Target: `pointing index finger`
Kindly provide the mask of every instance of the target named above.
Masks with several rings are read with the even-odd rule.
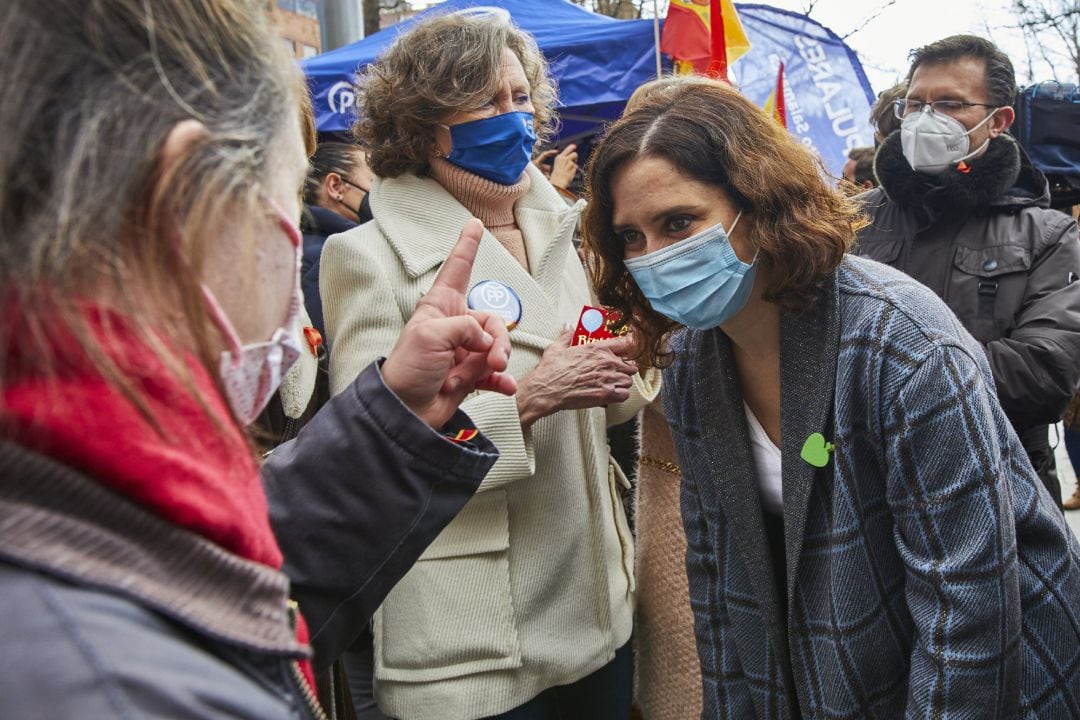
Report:
[[[432,285],[433,289],[441,286],[462,294],[466,293],[473,266],[478,250],[483,231],[483,225],[477,218],[471,218],[463,228],[458,240],[450,254],[444,262]]]

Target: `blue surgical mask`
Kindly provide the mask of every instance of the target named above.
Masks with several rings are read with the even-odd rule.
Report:
[[[533,115],[527,112],[515,111],[450,126],[446,126],[450,134],[452,149],[446,160],[470,172],[502,185],[512,185],[518,181],[530,161],[536,136],[533,126]]]
[[[721,223],[656,252],[623,261],[641,291],[656,312],[682,325],[700,330],[717,327],[736,315],[746,304],[753,287],[757,263],[745,264],[737,256]],[[741,216],[741,210],[732,225],[732,232]]]

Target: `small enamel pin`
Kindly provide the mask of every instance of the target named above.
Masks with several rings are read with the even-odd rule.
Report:
[[[829,443],[821,433],[812,433],[805,441],[800,454],[801,458],[810,465],[817,468],[823,468],[829,463],[829,455],[834,452],[835,446],[831,443]]]

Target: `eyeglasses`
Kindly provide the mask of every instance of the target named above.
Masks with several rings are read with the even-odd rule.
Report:
[[[943,100],[926,103],[918,100],[900,99],[893,102],[894,114],[898,119],[902,119],[909,115],[920,112],[928,105],[932,112],[952,116],[960,114],[965,108],[977,106],[989,108],[996,108],[1001,106],[987,104],[948,100]]]
[[[341,179],[343,183],[352,187],[365,193],[369,193],[369,190],[361,187],[343,177]]]

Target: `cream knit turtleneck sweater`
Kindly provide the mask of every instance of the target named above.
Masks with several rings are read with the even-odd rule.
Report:
[[[483,223],[485,227],[525,269],[530,269],[523,236],[514,216],[514,204],[532,187],[528,173],[523,173],[518,182],[512,185],[503,185],[486,179],[463,169],[442,158],[434,158],[431,167],[431,176],[459,202]]]

